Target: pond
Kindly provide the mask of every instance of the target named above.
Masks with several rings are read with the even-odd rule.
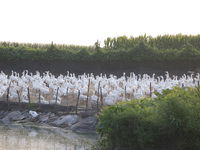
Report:
[[[0,123],[0,150],[8,150],[6,149],[13,150],[87,150],[91,149],[92,145],[96,144],[98,140],[98,135],[94,133],[86,134],[80,133],[76,133],[69,131],[64,130],[59,128],[53,127],[42,126],[38,127],[38,125],[34,124],[17,124],[17,123],[9,125],[5,125]]]

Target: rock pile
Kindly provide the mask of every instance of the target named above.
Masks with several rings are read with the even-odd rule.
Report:
[[[37,112],[38,115],[36,116],[31,115],[32,111],[31,110],[31,114],[29,110],[20,111],[18,110],[14,111],[10,111],[2,110],[0,112],[0,122],[2,122],[5,124],[9,124],[13,122],[17,122],[22,123],[32,122],[40,124],[45,124],[58,127],[65,128],[63,129],[79,132],[95,132],[96,127],[98,120],[94,115],[89,114],[89,115],[84,112],[84,113],[78,115],[76,114],[73,115],[65,114],[60,113],[60,114],[50,112],[46,113],[42,112]]]

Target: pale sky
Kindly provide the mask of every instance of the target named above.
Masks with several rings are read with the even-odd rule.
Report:
[[[108,37],[114,37],[126,35],[128,37],[132,36],[136,37],[145,34],[153,36],[168,34],[180,34],[195,35],[200,34],[200,1],[198,0],[0,0],[0,41],[5,41],[25,43],[51,43],[51,41],[57,44],[89,45],[93,45],[97,40],[101,41],[101,46],[103,46],[104,40]]]

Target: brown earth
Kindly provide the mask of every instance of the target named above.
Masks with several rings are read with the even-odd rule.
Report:
[[[28,70],[34,74],[35,74],[35,71],[39,71],[41,73],[48,71],[57,76],[61,74],[66,75],[68,70],[71,73],[75,73],[76,75],[80,75],[84,73],[92,73],[95,75],[99,75],[100,73],[110,75],[108,74],[113,74],[118,76],[119,77],[123,75],[124,71],[128,77],[130,73],[130,72],[134,72],[136,74],[147,74],[151,75],[154,73],[159,76],[165,74],[165,71],[169,71],[170,75],[175,75],[182,76],[183,74],[187,74],[188,71],[200,72],[200,62],[184,62],[180,61],[174,62],[153,62],[149,61],[143,62],[117,62],[97,63],[99,62],[91,63],[76,62],[58,61],[16,61],[0,60],[0,71],[2,71],[7,74],[11,74],[11,70],[21,73],[25,70]]]

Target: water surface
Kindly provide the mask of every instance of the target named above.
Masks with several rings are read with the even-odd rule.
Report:
[[[57,128],[51,127],[43,127],[45,126],[38,127],[38,125],[29,124],[27,125],[18,124],[8,125],[0,124],[0,150],[87,150],[91,149],[91,145],[95,145],[99,137],[95,134],[90,134],[76,133]]]

